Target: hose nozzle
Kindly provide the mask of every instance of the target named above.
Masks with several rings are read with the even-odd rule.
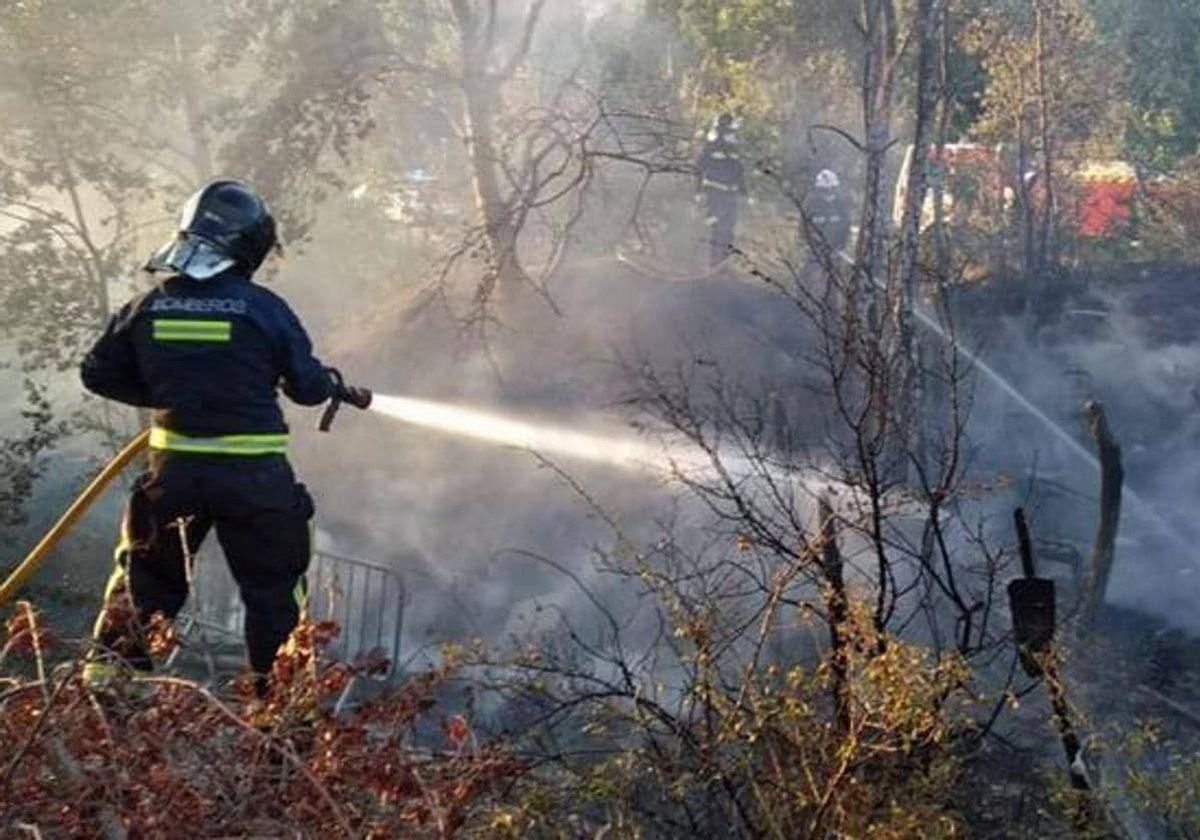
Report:
[[[334,392],[327,405],[318,424],[318,430],[325,432],[329,431],[340,407],[343,402],[348,403],[357,408],[365,410],[370,406],[373,396],[372,392],[367,388],[347,385],[339,371],[333,368],[327,369],[334,385]]]
[[[369,408],[372,402],[373,396],[373,392],[368,388],[357,386],[346,386],[341,399],[359,409],[365,410]]]

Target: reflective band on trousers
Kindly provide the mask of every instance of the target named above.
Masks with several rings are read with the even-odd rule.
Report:
[[[189,453],[245,455],[287,454],[288,434],[250,434],[209,437],[192,437],[161,428],[152,428],[150,438],[151,449]]]
[[[715,189],[723,191],[732,192],[738,191],[739,187],[736,185],[725,184],[707,179],[702,179],[702,187]]]

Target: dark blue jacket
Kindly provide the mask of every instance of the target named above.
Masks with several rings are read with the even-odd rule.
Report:
[[[82,363],[81,374],[84,387],[98,395],[135,406],[152,408],[154,426],[183,435],[201,437],[284,433],[287,429],[277,398],[277,388],[297,403],[314,406],[332,397],[334,386],[329,374],[313,354],[312,344],[295,314],[280,297],[232,270],[202,282],[176,275],[122,307]]]
[[[804,209],[811,223],[820,231],[826,242],[833,250],[839,251],[848,243],[851,226],[851,209],[845,196],[839,191],[833,192],[814,189],[805,198]],[[801,239],[804,239],[805,231],[802,223],[800,230]]]

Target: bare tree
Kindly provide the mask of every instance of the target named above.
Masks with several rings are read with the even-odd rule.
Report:
[[[915,299],[921,218],[929,181],[928,151],[935,132],[935,120],[939,99],[938,70],[940,55],[939,33],[944,20],[944,7],[946,0],[918,0],[913,24],[918,44],[916,94],[913,110],[915,117],[913,136],[914,159],[908,173],[900,235],[900,282],[910,306]]]
[[[497,30],[498,5],[496,1],[448,0],[458,32],[460,59],[460,82],[464,101],[464,132],[471,165],[476,198],[490,252],[490,270],[478,289],[478,297],[486,301],[497,289],[501,294],[512,295],[525,277],[517,249],[517,225],[512,213],[513,196],[504,194],[500,169],[502,161],[496,136],[496,113],[503,102],[502,91],[527,57],[546,0],[534,0],[527,11],[519,39],[507,57],[496,56],[499,45]]]
[[[491,134],[491,146],[498,156],[488,164],[488,183],[496,187],[502,198],[478,224],[470,226],[446,249],[432,287],[441,299],[450,300],[455,270],[467,259],[482,252],[486,255],[484,273],[476,280],[463,323],[486,338],[489,326],[504,319],[504,308],[522,300],[518,286],[541,299],[551,311],[558,312],[550,284],[587,214],[588,200],[603,186],[626,185],[622,202],[626,226],[642,236],[646,195],[657,177],[690,173],[691,166],[683,140],[688,135],[671,117],[649,110],[634,110],[609,102],[601,92],[593,91],[577,80],[567,79],[550,102],[511,106],[502,125]],[[504,251],[496,252],[497,230],[503,233]],[[611,219],[613,206],[604,206],[605,219]]]

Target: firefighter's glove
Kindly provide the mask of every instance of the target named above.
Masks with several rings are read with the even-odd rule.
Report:
[[[335,368],[325,368],[333,386],[333,392],[331,404],[345,402],[361,409],[369,408],[372,398],[372,392],[366,388],[347,385],[341,373]]]

